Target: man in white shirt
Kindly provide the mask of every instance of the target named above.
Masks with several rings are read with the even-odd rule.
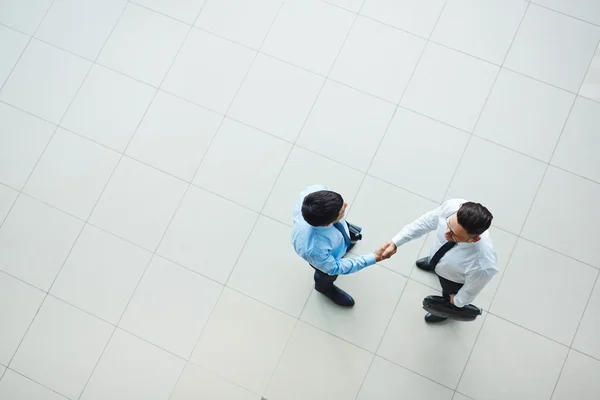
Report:
[[[437,273],[442,289],[442,296],[456,307],[461,308],[471,303],[485,286],[498,271],[496,267],[497,258],[488,230],[491,224],[493,217],[487,208],[480,204],[459,199],[451,199],[407,225],[393,238],[392,242],[383,254],[384,259],[395,254],[398,247],[431,231],[435,231],[435,241],[430,251],[430,256],[416,261],[417,267],[423,270]],[[444,321],[446,318],[427,313],[425,317],[426,321],[431,323]]]

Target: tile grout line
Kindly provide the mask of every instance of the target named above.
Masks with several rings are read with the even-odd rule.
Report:
[[[475,132],[496,84],[496,83],[508,56],[517,37],[528,12],[530,4],[528,3],[526,6],[522,16],[508,48],[488,94],[477,119],[473,127],[473,132]],[[485,324],[489,311],[487,311],[469,352],[454,390],[458,390],[467,368],[472,355],[477,345],[478,340]],[[459,167],[467,151],[470,142],[474,135],[471,135],[468,140],[459,162],[444,196],[446,198],[454,180]],[[504,271],[490,303],[489,308],[491,309],[495,296],[506,273],[511,259],[517,244],[516,242],[509,257]]]
[[[575,96],[572,103],[559,135],[557,139],[552,152],[549,159],[549,163],[547,163],[543,174],[537,189],[532,200],[524,221],[518,236],[521,237],[530,215],[541,188],[546,177],[547,173],[551,166],[550,162],[553,159],[566,127],[569,121],[574,108],[577,101],[578,96]],[[589,62],[584,75],[584,80],[588,73],[589,69],[593,62],[594,58],[593,56]],[[583,80],[580,85],[579,92],[584,82]]]
[[[564,360],[557,378],[552,390],[549,400],[552,400],[554,396],[556,389],[557,388],[563,373],[567,360],[568,359],[571,352],[571,348],[569,348],[565,356]]]
[[[535,0],[532,0],[528,2],[534,4],[534,5],[545,9],[562,15],[566,17],[571,18],[590,25],[600,28],[600,25],[593,22],[587,21],[575,16],[566,13],[558,10],[553,9],[545,5],[537,3]]]
[[[18,63],[18,60],[16,64],[15,63],[15,68]],[[17,198],[16,200],[15,198],[15,204],[16,202]],[[201,188],[205,190],[207,189]],[[15,349],[15,353],[16,355],[16,351]],[[27,47],[26,45],[25,50]],[[8,77],[7,80],[5,81],[8,81]],[[23,53],[25,51],[24,49]],[[50,138],[49,142],[51,140]],[[298,318],[297,318],[298,320],[300,319]],[[31,37],[30,40],[31,42]],[[35,39],[38,40],[40,39]],[[89,75],[89,70],[88,73]],[[580,96],[583,97],[585,96]],[[99,63],[98,65],[100,65]],[[159,90],[158,88],[157,90]],[[300,147],[299,145],[298,147]],[[23,186],[25,186],[24,184]],[[327,331],[326,333],[328,333]],[[585,354],[584,352],[583,354]],[[50,7],[49,6],[49,8],[50,8]],[[116,27],[116,24],[115,25]],[[113,26],[113,28],[114,28],[114,27]],[[11,29],[12,29],[12,28],[11,27]],[[109,34],[109,36],[110,36],[110,35]],[[13,68],[14,70],[14,67]],[[117,72],[118,72],[118,71],[117,70]],[[317,95],[317,97],[318,97],[318,96]],[[215,135],[216,135],[216,134],[215,133]],[[132,137],[133,137],[133,136],[132,135]],[[88,140],[89,140],[89,139],[88,138]],[[514,150],[513,149],[513,151],[514,151]],[[43,154],[43,153],[42,152],[42,154]],[[40,157],[41,157],[41,156],[40,155]],[[35,167],[34,168],[35,170]],[[32,169],[32,171],[33,171],[33,170]],[[363,180],[364,180],[364,179],[363,178]],[[18,196],[17,197],[18,199]],[[33,198],[33,197],[32,196],[32,198]],[[230,199],[230,201],[231,201],[231,200]],[[265,203],[266,203],[266,202],[265,201]],[[12,207],[11,206],[11,208],[12,208]],[[264,208],[264,207],[263,206],[263,208]],[[91,213],[90,214],[91,216]],[[262,215],[262,214],[261,213],[261,215]],[[279,222],[279,221],[278,220],[278,222]],[[93,225],[92,224],[92,226],[93,226]],[[111,234],[112,234],[112,233],[111,232]],[[519,235],[519,237],[520,237],[520,236]],[[513,250],[514,250],[514,249],[513,248]],[[68,257],[67,256],[67,258],[68,258]],[[57,275],[58,277],[58,274]],[[39,312],[39,309],[38,310]],[[36,314],[37,316],[37,313]],[[510,322],[510,321],[509,320],[509,322]],[[325,332],[325,331],[324,330],[324,332]],[[29,379],[29,378],[28,377],[28,379]]]
[[[35,321],[40,311],[47,299],[50,291],[57,278],[74,248],[85,227],[86,223],[84,222],[60,267],[55,276],[53,281],[40,304],[38,308],[10,359],[7,368],[12,363]],[[26,186],[32,175],[55,135],[58,129],[60,124],[68,112],[75,99],[83,86],[93,67],[93,63],[92,62],[73,97],[61,117],[58,124],[53,124],[54,128],[53,132],[25,181],[11,208],[9,214],[21,195],[23,194],[23,190]],[[41,20],[33,34],[31,39],[26,48],[28,47],[35,34],[43,22],[54,2],[54,0]],[[119,15],[119,16],[113,28],[113,30],[124,11],[125,6]],[[109,35],[102,47],[105,45],[108,40]]]
[[[15,31],[23,34],[29,37],[29,39],[27,43],[24,47],[21,53],[15,62],[15,63],[4,81],[0,86],[0,94],[4,88],[4,87],[9,80],[21,59],[23,55],[29,46],[39,28],[46,17],[49,11],[52,7],[55,0],[52,1],[46,10],[32,34],[28,34],[19,30],[13,28],[0,22],[0,25],[4,26]]]
[[[355,16],[334,59],[329,68],[326,76],[300,129],[289,152],[269,193],[265,201],[261,210],[261,214],[262,214],[272,194],[274,187],[276,186],[287,163],[291,154],[296,146],[296,142],[301,135],[308,120],[326,84],[329,76],[335,65],[356,22],[358,15]],[[271,382],[276,373],[287,350],[290,341],[301,321],[301,317],[313,293],[312,287],[311,290],[307,297],[301,310],[296,320],[293,328],[281,352],[264,389],[263,400],[271,384]],[[284,5],[283,3],[280,10],[280,12]],[[277,20],[278,14],[275,20]]]
[[[395,118],[397,112],[415,73],[427,48],[430,39],[443,13],[447,3],[447,0],[445,0],[444,4],[441,9],[434,25],[431,30],[430,34],[422,49],[420,54],[408,80],[398,101],[386,128],[371,159],[361,182],[356,192],[355,199],[358,195],[364,183],[381,146],[387,135],[391,125]],[[355,400],[357,400],[367,379],[373,364],[387,333],[410,279],[409,277],[405,282],[391,314],[388,320],[385,328],[377,346],[368,368],[355,397]],[[358,19],[366,0],[363,1],[355,19]],[[425,239],[421,245],[420,252],[421,252],[425,244]],[[413,267],[409,275],[412,275]]]
[[[113,331],[109,337],[104,348],[94,366],[83,388],[78,397],[80,400],[94,375],[96,370],[108,348],[117,329],[121,329],[125,332],[130,333],[119,327],[120,323],[125,315],[129,306],[146,274],[152,262],[157,256],[156,252],[177,212],[187,193],[187,188],[181,198],[172,216],[154,250],[150,252],[151,256],[118,320],[114,327]],[[96,207],[100,201],[104,193],[122,160],[130,144],[134,138],[144,118],[151,106],[159,91],[161,86],[176,60],[188,37],[193,27],[194,26],[190,26],[170,64],[154,94],[123,151],[117,164],[92,210],[89,215],[88,219],[91,217]],[[128,6],[132,4],[129,0],[121,15],[124,13]],[[111,31],[104,45],[105,46],[113,32]],[[118,24],[119,20],[113,27],[113,31]],[[162,349],[161,347],[150,343],[153,345]],[[174,355],[174,354],[164,349],[164,350]],[[182,373],[185,367],[185,365],[182,369]],[[145,339],[139,338],[145,341]]]
[[[66,400],[71,400],[66,396],[47,386],[33,379],[14,369],[6,366],[6,370],[2,376],[0,376],[0,381],[6,376],[6,372],[10,370],[12,372],[48,390]]]
[[[574,349],[573,346],[581,325],[585,316],[588,307],[595,290],[597,287],[600,288],[598,282],[600,282],[600,272],[598,272],[593,287],[592,285],[592,290],[591,290],[584,308],[582,312],[581,317],[569,346],[570,349]]]

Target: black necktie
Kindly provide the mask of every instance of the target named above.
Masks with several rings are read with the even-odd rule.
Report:
[[[346,247],[348,247],[350,244],[350,238],[346,232],[341,222],[337,222],[333,224],[335,228],[337,228],[342,234],[343,235]]]
[[[431,267],[435,268],[436,266],[444,255],[457,244],[456,242],[452,242],[448,241],[444,245],[440,247],[431,259],[429,263]]]

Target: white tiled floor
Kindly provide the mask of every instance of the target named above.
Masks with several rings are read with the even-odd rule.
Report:
[[[595,227],[600,219],[600,5],[594,0],[0,0],[0,399],[13,400],[271,400],[318,399],[337,400],[597,400],[600,377],[600,254]],[[365,238],[352,252],[367,253],[390,238],[404,225],[448,198],[461,197],[486,203],[497,218],[491,232],[499,257],[499,273],[475,302],[487,311],[474,322],[429,326],[423,321],[422,298],[440,289],[433,277],[413,268],[415,258],[428,253],[429,237],[403,246],[395,257],[337,282],[357,298],[354,309],[339,309],[312,290],[312,269],[296,256],[290,244],[291,212],[300,189],[313,183],[324,183],[350,201],[349,220],[364,226]]]

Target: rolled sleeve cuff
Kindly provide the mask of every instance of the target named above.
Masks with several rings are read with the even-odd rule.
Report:
[[[368,266],[372,265],[376,263],[376,258],[374,254],[368,254],[363,256],[367,263],[367,267]]]

